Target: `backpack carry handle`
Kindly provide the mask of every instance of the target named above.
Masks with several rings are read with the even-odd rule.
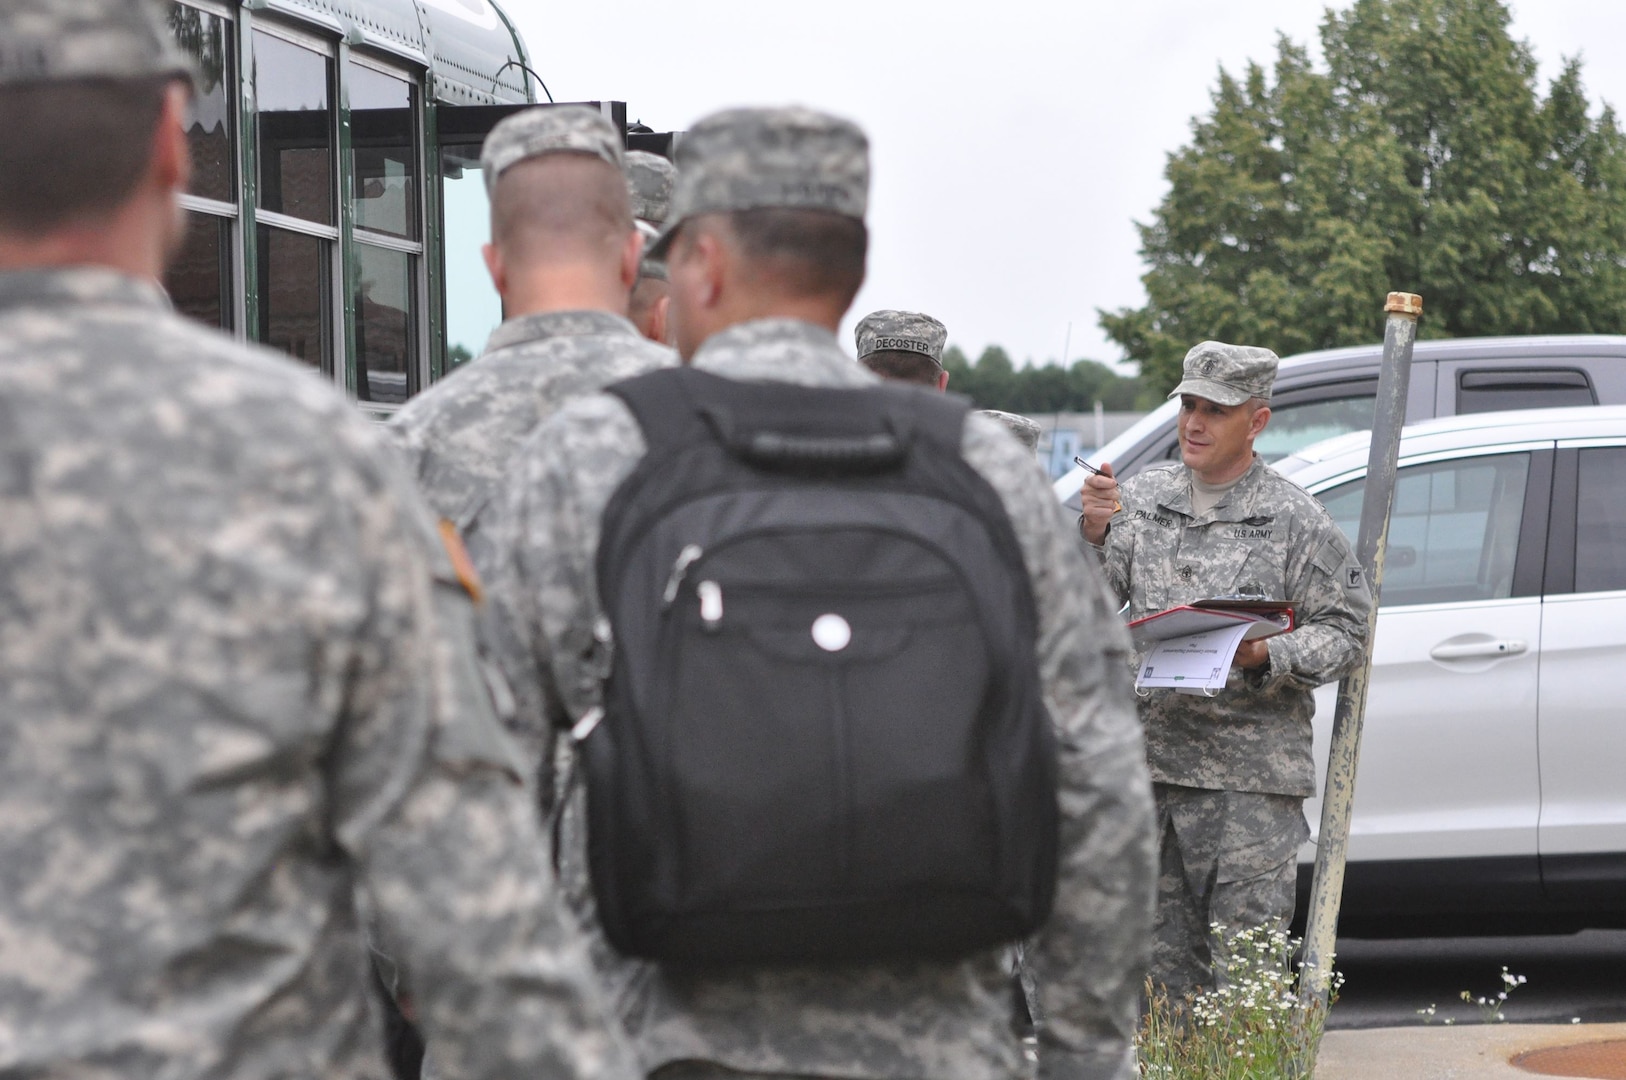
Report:
[[[738,457],[756,466],[775,471],[810,471],[845,473],[869,473],[900,467],[907,454],[907,445],[890,432],[858,436],[810,436],[771,431],[758,431],[732,444],[730,448]]]
[[[913,436],[910,426],[888,411],[873,416],[869,430],[838,432],[785,430],[780,426],[787,417],[767,418],[765,423],[746,425],[738,422],[734,410],[720,403],[710,402],[699,405],[698,412],[723,446],[733,456],[757,468],[778,472],[854,475],[869,474],[903,467]]]

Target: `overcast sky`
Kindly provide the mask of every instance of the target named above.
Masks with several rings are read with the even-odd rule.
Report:
[[[849,116],[866,128],[872,143],[871,250],[868,281],[848,319],[845,343],[858,316],[880,306],[926,311],[945,321],[953,341],[974,357],[987,344],[1004,345],[1018,362],[1059,359],[1071,328],[1069,358],[1120,359],[1121,353],[1098,329],[1096,311],[1144,303],[1135,221],[1146,221],[1164,193],[1165,156],[1189,140],[1191,119],[1207,110],[1219,67],[1238,72],[1249,59],[1270,64],[1278,32],[1316,47],[1325,4],[1314,0],[1144,0],[1129,4],[1087,0],[1004,0],[978,5],[907,0],[683,0],[596,0],[590,3],[506,0],[539,72],[557,100],[626,100],[630,115],[660,130],[683,129],[714,109],[739,104],[803,103]],[[1525,0],[1515,5],[1514,33],[1532,43],[1545,87],[1562,57],[1581,53],[1590,98],[1626,103],[1626,5],[1614,0]]]

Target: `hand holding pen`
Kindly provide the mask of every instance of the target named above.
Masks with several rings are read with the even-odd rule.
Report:
[[[1086,541],[1099,546],[1104,541],[1111,517],[1122,510],[1117,482],[1114,478],[1111,463],[1106,463],[1098,468],[1075,456],[1074,461],[1090,473],[1083,485],[1080,496],[1083,513],[1080,520],[1080,530]]]

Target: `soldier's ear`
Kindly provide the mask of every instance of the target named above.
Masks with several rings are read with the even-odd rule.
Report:
[[[735,261],[728,245],[724,244],[713,230],[700,230],[692,241],[690,255],[694,263],[696,298],[704,307],[716,307],[722,298]]]
[[[1255,438],[1265,430],[1271,415],[1271,409],[1267,406],[1262,406],[1253,413],[1250,422],[1249,438]]]
[[[191,92],[185,83],[174,81],[167,87],[159,122],[154,133],[151,158],[152,180],[160,190],[184,193],[191,182],[192,163],[186,131]]]
[[[481,253],[494,287],[500,296],[505,296],[508,284],[506,264],[501,252],[493,243],[482,244]]]
[[[663,295],[657,299],[650,311],[649,321],[650,335],[651,339],[669,345],[674,344],[670,331],[669,318],[669,312],[671,301],[670,295]]]
[[[624,238],[620,254],[620,275],[622,284],[630,290],[637,284],[640,266],[645,245],[644,238],[636,229],[631,229]]]

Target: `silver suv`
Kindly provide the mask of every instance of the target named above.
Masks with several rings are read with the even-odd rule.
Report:
[[[1453,339],[1416,343],[1408,402],[1407,423],[1448,416],[1519,409],[1626,403],[1626,336],[1590,335]],[[1275,460],[1319,441],[1346,433],[1371,429],[1382,346],[1372,345],[1301,354],[1282,360],[1271,404],[1273,418],[1255,448],[1268,460]],[[1165,403],[1090,457],[1095,463],[1110,462],[1121,479],[1180,455],[1175,428],[1179,402]],[[1085,474],[1076,468],[1055,482],[1056,496],[1074,506]]]
[[[1402,441],[1355,803],[1341,929],[1358,937],[1437,929],[1535,931],[1626,925],[1626,710],[1613,676],[1626,671],[1626,407],[1525,411],[1438,419],[1406,428]],[[1304,449],[1276,464],[1277,470],[1315,495],[1351,537],[1358,528],[1370,436],[1354,434]],[[1314,727],[1319,776],[1323,775],[1336,687],[1319,689]]]

